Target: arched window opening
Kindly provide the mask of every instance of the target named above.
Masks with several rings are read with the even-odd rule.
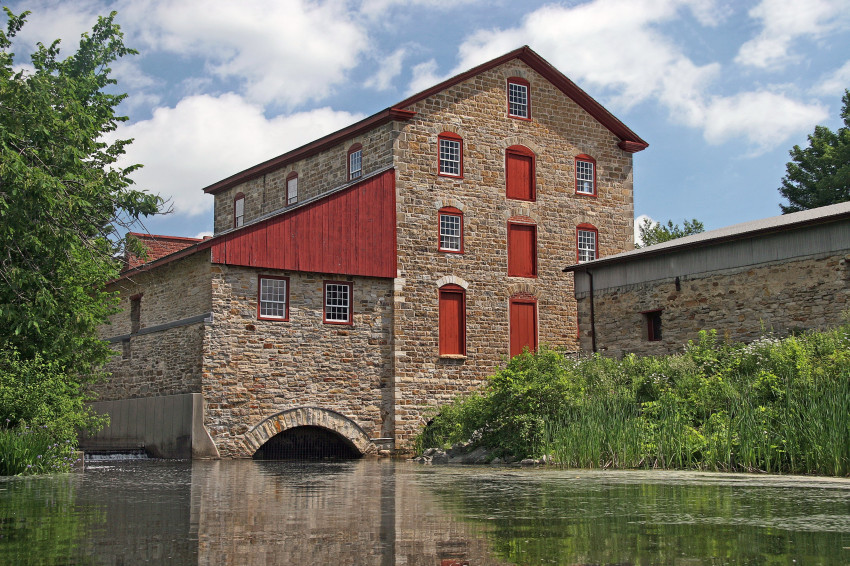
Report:
[[[253,456],[254,460],[317,460],[334,459],[339,460],[360,458],[362,455],[351,442],[337,433],[322,427],[312,426],[297,426],[281,432],[271,438],[257,450]]]

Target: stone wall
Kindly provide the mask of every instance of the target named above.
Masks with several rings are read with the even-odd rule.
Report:
[[[620,356],[627,352],[645,355],[678,352],[690,340],[696,339],[701,329],[716,329],[721,337],[730,341],[752,341],[770,331],[781,335],[793,330],[830,327],[843,322],[843,314],[850,306],[850,288],[849,249],[829,256],[822,255],[680,278],[678,291],[674,279],[664,279],[641,284],[617,287],[594,292],[594,309],[597,349],[608,355]],[[579,317],[582,333],[582,350],[591,351],[589,294],[579,296]],[[662,310],[662,341],[648,341],[645,311]]]
[[[234,214],[234,198],[240,192],[245,195],[245,223],[265,214],[284,208],[286,204],[286,179],[292,171],[298,174],[298,202],[302,202],[348,183],[348,149],[356,143],[362,144],[362,174],[367,175],[392,164],[392,141],[393,127],[390,123],[358,136],[352,137],[337,145],[316,155],[288,164],[284,167],[221,192],[215,195],[214,229],[216,233],[233,228]]]
[[[576,225],[589,222],[599,230],[599,253],[603,256],[633,248],[632,156],[616,147],[619,139],[538,74],[520,62],[512,61],[429,97],[409,108],[419,113],[408,122],[395,124],[399,131],[394,147],[397,176],[398,267],[395,296],[396,447],[404,450],[426,422],[429,412],[458,394],[480,386],[485,377],[504,364],[509,352],[509,299],[518,292],[538,298],[539,343],[577,350],[576,307],[571,279],[560,271],[576,259]],[[440,358],[438,347],[438,286],[448,280],[466,285],[466,359]],[[537,226],[537,278],[507,277],[507,221],[516,215],[532,219]],[[505,194],[505,148],[521,144],[536,153],[536,202],[509,200]],[[438,209],[449,205],[464,211],[464,254],[438,252]],[[438,176],[438,135],[447,130],[463,137],[463,179]],[[507,118],[506,79],[520,75],[530,82],[532,120]],[[575,194],[575,155],[588,154],[597,162],[597,198]]]
[[[110,317],[110,324],[101,328],[101,337],[105,339],[123,338],[111,343],[116,355],[104,368],[112,377],[95,387],[100,400],[110,400],[201,392],[201,367],[205,323],[197,322],[147,333],[152,328],[199,316],[211,311],[211,301],[209,251],[203,251],[147,271],[131,274],[109,285],[108,289],[119,292],[119,312]],[[140,296],[139,326],[142,333],[131,333],[130,306],[131,297]]]
[[[203,392],[207,404],[206,425],[223,457],[251,457],[253,450],[244,435],[262,421],[284,410],[307,406],[333,410],[354,421],[373,439],[391,435],[390,409],[391,405],[392,281],[387,279],[357,277],[343,278],[312,273],[262,271],[249,268],[213,265],[213,305],[216,323],[207,327],[206,346],[204,357]],[[257,291],[259,274],[289,277],[289,321],[257,320]],[[353,325],[336,325],[323,323],[323,283],[327,280],[353,281]]]

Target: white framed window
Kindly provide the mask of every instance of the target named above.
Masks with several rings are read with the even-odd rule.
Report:
[[[287,205],[289,205],[297,203],[298,197],[298,179],[297,174],[291,174],[287,179],[286,183],[287,189]]]
[[[455,134],[449,133],[444,133],[439,136],[439,174],[445,176],[462,177],[462,139]]]
[[[462,231],[463,229],[463,218],[461,210],[451,207],[447,207],[440,210],[439,215],[440,232],[439,237],[439,251],[462,253],[463,249]]]
[[[529,86],[525,79],[514,78],[508,79],[508,112],[509,116],[517,118],[530,119]]]
[[[362,175],[362,149],[358,143],[349,150],[349,181],[358,178]]]
[[[334,324],[352,324],[352,320],[351,311],[353,284],[349,282],[326,282],[324,284],[324,322]]]
[[[244,194],[238,193],[235,198],[234,203],[234,227],[241,227],[244,223],[244,209],[245,199]]]
[[[577,228],[577,259],[579,263],[595,260],[598,256],[597,245],[598,231],[593,227],[589,225],[582,225]]]
[[[587,195],[596,195],[595,170],[595,164],[593,160],[589,158],[584,159],[579,157],[575,160],[576,183],[576,193]]]
[[[285,277],[259,276],[259,286],[258,319],[279,320],[285,321],[288,320],[288,301],[289,279]]]

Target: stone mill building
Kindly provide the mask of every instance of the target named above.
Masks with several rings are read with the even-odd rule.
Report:
[[[99,388],[98,410],[111,413],[111,427],[84,441],[83,447],[141,447],[158,456],[232,457],[271,456],[281,451],[339,440],[353,455],[405,453],[434,410],[458,394],[472,389],[511,356],[542,343],[578,350],[577,305],[571,277],[562,274],[563,265],[622,252],[633,247],[632,155],[648,144],[530,48],[525,46],[447,80],[352,125],[204,188],[215,200],[214,236],[203,240],[142,235],[149,251],[145,264],[134,260],[110,288],[119,291],[122,309],[102,331],[117,353],[107,368],[113,376]]]

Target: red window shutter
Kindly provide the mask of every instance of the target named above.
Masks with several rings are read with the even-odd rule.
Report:
[[[506,180],[507,184],[506,193],[507,198],[532,201],[535,200],[534,189],[533,158],[529,155],[523,155],[511,152],[506,156]]]
[[[537,275],[536,266],[536,225],[514,224],[510,223],[508,226],[508,275],[520,277],[534,277]]]
[[[513,357],[521,353],[526,346],[532,351],[537,351],[537,315],[536,302],[532,300],[512,300],[510,304],[510,356]]]
[[[439,355],[465,355],[465,315],[464,294],[463,290],[441,289],[439,296]]]

